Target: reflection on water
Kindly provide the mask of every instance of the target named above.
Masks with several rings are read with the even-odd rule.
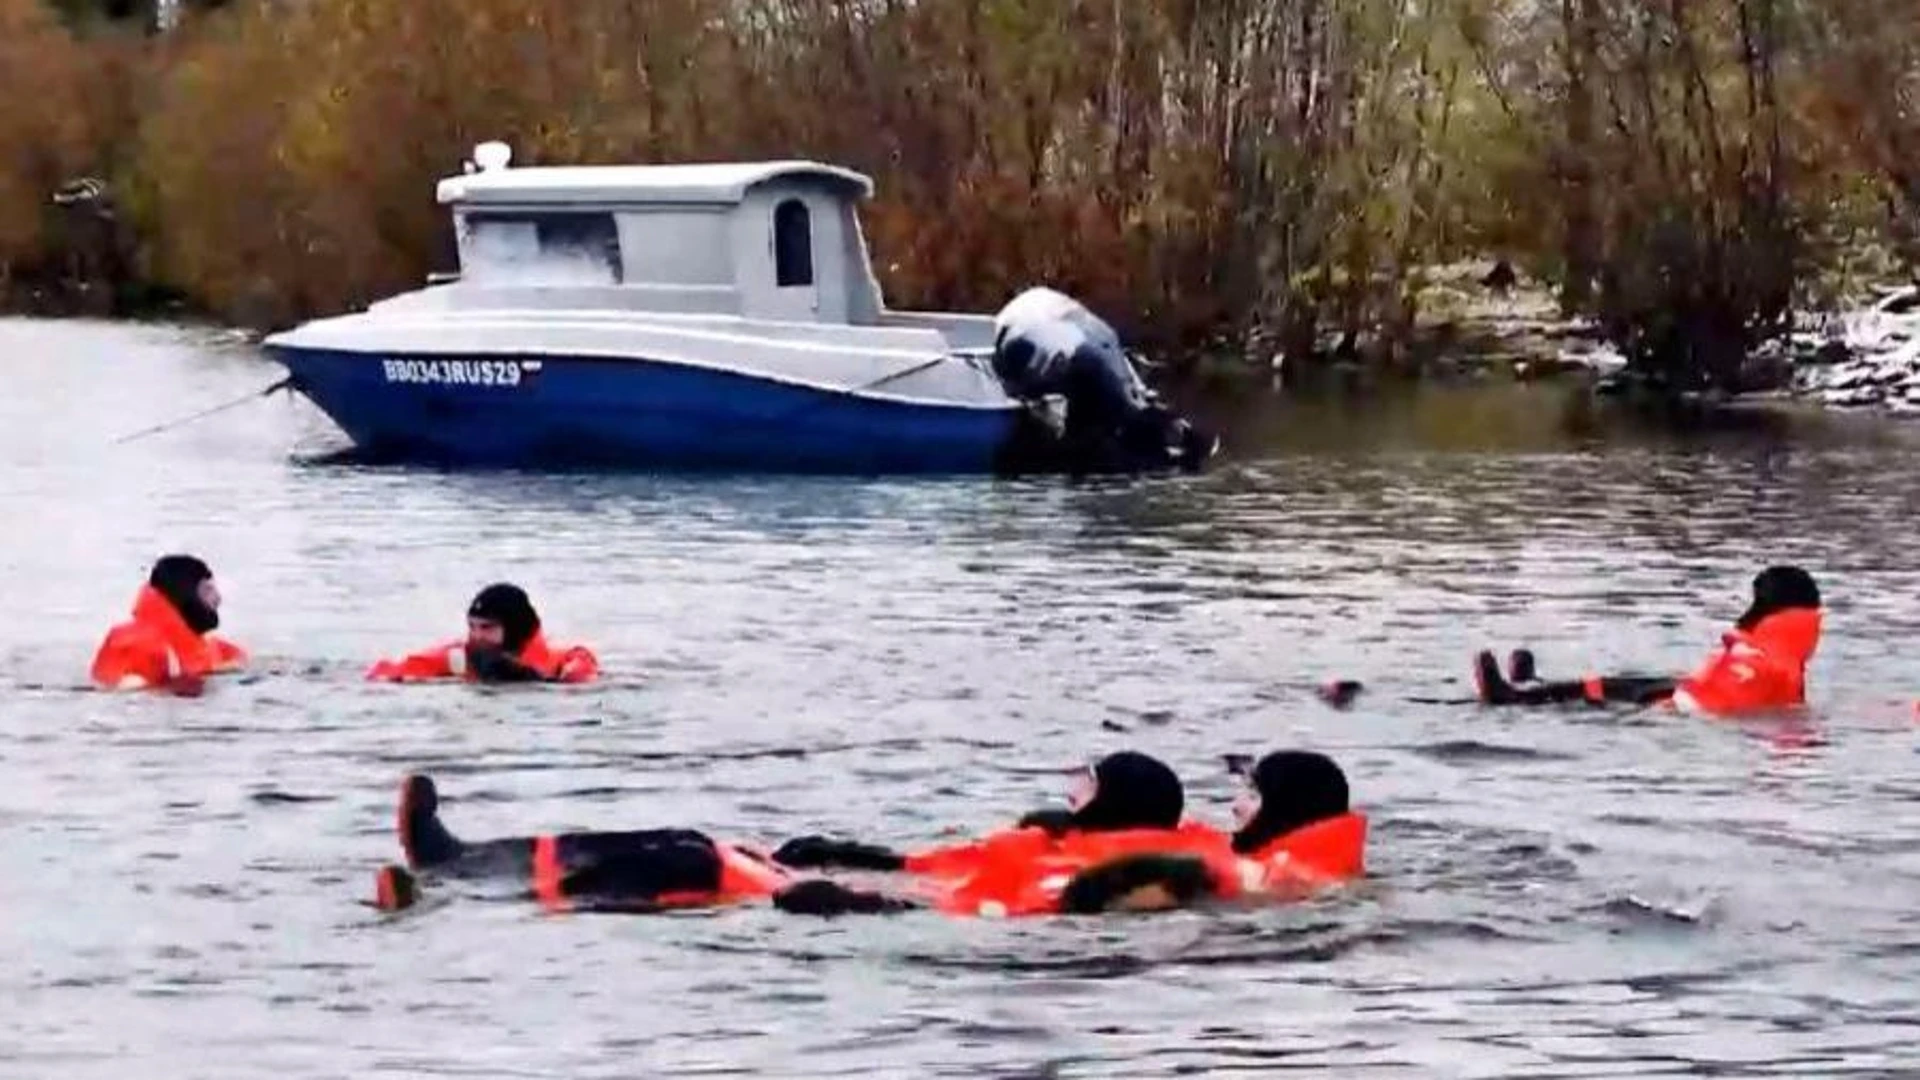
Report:
[[[1920,621],[1911,432],[1875,423],[1814,418],[1677,439],[1599,422],[1565,434],[1559,391],[1544,386],[1431,389],[1368,404],[1304,406],[1243,392],[1211,402],[1234,457],[1209,476],[1084,483],[478,475],[300,465],[334,437],[312,410],[280,398],[126,447],[112,438],[271,383],[278,371],[219,339],[163,329],[11,322],[0,326],[14,392],[0,402],[5,578],[13,618],[1,633],[0,874],[0,1053],[23,1076],[419,1075],[1140,1076],[1312,1069],[1342,1076],[1892,1075],[1912,1069],[1920,841],[1911,648]],[[1232,792],[1219,756],[1289,744],[1335,752],[1375,822],[1371,880],[1350,895],[1264,913],[995,924],[913,917],[818,924],[755,909],[650,919],[546,919],[514,905],[454,902],[389,923],[361,909],[373,865],[390,858],[393,783],[409,768],[441,774],[450,822],[469,833],[680,823],[743,839],[840,830],[906,844],[991,826],[1058,795],[1056,767],[1127,745],[1163,755],[1187,777],[1192,811],[1225,821]],[[1458,705],[1471,650],[1530,642],[1547,668],[1690,665],[1740,609],[1757,566],[1790,559],[1815,571],[1831,599],[1810,721],[1739,725]],[[257,651],[263,672],[194,701],[112,698],[76,690],[91,650],[156,553],[200,550],[222,574],[230,632]],[[371,687],[357,681],[368,660],[454,634],[473,589],[502,576],[530,587],[554,636],[593,642],[612,674],[603,686],[553,692]],[[1351,711],[1322,707],[1311,688],[1336,675],[1367,684]]]

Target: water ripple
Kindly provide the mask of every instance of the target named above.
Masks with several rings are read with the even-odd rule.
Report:
[[[253,356],[165,328],[0,322],[15,392],[0,400],[0,500],[14,507],[0,561],[19,619],[0,632],[0,858],[1,1056],[30,1076],[191,1075],[1135,1077],[1289,1072],[1362,1077],[1891,1076],[1914,1070],[1920,841],[1911,645],[1920,622],[1911,437],[1749,433],[1571,447],[1522,432],[1519,449],[1439,453],[1375,428],[1378,445],[1332,444],[1328,423],[1291,411],[1235,443],[1298,437],[1206,476],[1080,483],[473,475],[304,463],[293,458],[332,437],[308,408],[276,400],[126,448],[111,438],[272,381]],[[928,914],[823,923],[758,909],[657,918],[552,918],[483,890],[446,896],[397,919],[366,910],[373,867],[397,856],[390,829],[398,777],[419,768],[441,777],[449,822],[472,837],[555,828],[685,825],[768,844],[804,832],[842,832],[906,846],[982,830],[1061,796],[1063,770],[1127,745],[1159,753],[1183,772],[1192,813],[1224,822],[1235,790],[1221,755],[1313,745],[1340,756],[1374,825],[1369,879],[1339,896],[1292,908],[1111,920],[959,922]],[[1711,725],[1650,715],[1542,709],[1489,714],[1463,702],[1472,650],[1530,644],[1547,673],[1688,666],[1739,610],[1755,567],[1787,559],[1812,567],[1830,596],[1829,634],[1814,665],[1815,716],[1797,725]],[[190,701],[97,695],[82,686],[89,654],[155,553],[200,550],[221,571],[230,630],[258,656],[257,674]],[[448,637],[477,586],[507,577],[531,588],[553,637],[595,644],[610,678],[580,690],[373,687],[359,681],[368,661]],[[1328,709],[1314,689],[1336,676],[1366,685],[1350,709]]]

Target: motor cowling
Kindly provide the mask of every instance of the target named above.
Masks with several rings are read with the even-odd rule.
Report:
[[[1152,396],[1133,369],[1112,327],[1075,299],[1051,289],[1036,286],[1015,297],[995,317],[994,370],[1010,393],[1021,398],[1037,398],[1058,394],[1068,398],[1069,418],[1080,412],[1080,421],[1122,419],[1150,406]]]
[[[1033,402],[1055,395],[1065,398],[1063,448],[1075,468],[1126,469],[1180,464],[1194,466],[1213,452],[1216,442],[1167,410],[1139,377],[1112,327],[1080,302],[1051,288],[1033,287],[1019,294],[995,315],[993,369],[1010,395]]]

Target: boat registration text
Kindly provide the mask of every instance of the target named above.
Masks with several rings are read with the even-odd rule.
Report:
[[[396,383],[490,387],[517,387],[523,382],[523,365],[521,361],[387,359],[382,362],[385,382]],[[526,371],[538,370],[535,364],[525,364]]]

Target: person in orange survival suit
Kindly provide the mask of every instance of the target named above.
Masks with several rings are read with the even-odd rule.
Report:
[[[904,853],[874,845],[819,836],[803,836],[788,841],[774,852],[775,861],[796,869],[836,867],[863,870],[900,871],[939,878],[971,875],[990,863],[1016,861],[1045,852],[1065,838],[1084,835],[1129,833],[1142,830],[1188,832],[1209,837],[1217,832],[1203,823],[1183,821],[1184,789],[1176,773],[1160,760],[1138,751],[1121,751],[1106,756],[1077,772],[1069,794],[1068,808],[1035,811],[1022,817],[1016,825],[974,840]]]
[[[780,910],[810,914],[898,910],[929,905],[954,914],[1035,914],[1055,909],[1058,894],[1076,870],[1134,851],[1225,847],[1218,830],[1181,821],[1184,793],[1173,770],[1147,755],[1128,752],[1108,756],[1081,777],[1067,813],[1040,812],[1045,824],[1027,824],[971,842],[903,857],[876,847],[809,837],[782,847],[794,862],[855,864],[868,869],[914,869],[913,881],[895,894],[857,890],[826,879],[793,880],[787,869],[745,848],[719,844],[687,830],[565,834],[465,844],[452,837],[437,819],[437,794],[427,777],[409,777],[401,802],[401,838],[410,868],[455,876],[530,881],[532,893],[555,910],[649,911],[684,903],[711,904],[769,896]],[[390,866],[379,872],[377,905],[392,911],[412,905],[419,884],[408,869]],[[1179,888],[1177,867],[1156,884],[1159,888]]]
[[[191,697],[201,692],[206,676],[241,669],[248,659],[243,649],[213,633],[220,621],[221,596],[207,563],[191,555],[171,554],[157,560],[133,604],[130,620],[112,627],[98,649],[90,669],[93,682],[112,690],[159,689]]]
[[[1723,634],[1721,646],[1696,672],[1679,679],[1663,676],[1591,675],[1579,680],[1553,682],[1537,680],[1532,652],[1516,649],[1510,660],[1510,672],[1503,675],[1492,653],[1484,651],[1475,657],[1475,677],[1480,701],[1493,705],[1532,705],[1573,702],[1658,705],[1693,714],[1734,716],[1792,708],[1805,704],[1805,670],[1818,646],[1822,627],[1821,595],[1812,576],[1798,566],[1774,566],[1753,578],[1751,603],[1732,631]]]
[[[526,592],[514,584],[496,583],[481,589],[468,608],[468,637],[399,659],[378,661],[367,673],[368,680],[402,682],[452,678],[484,682],[535,682],[584,683],[598,677],[598,658],[583,645],[556,650],[546,642],[539,617]]]
[[[1131,751],[1110,755],[1079,775],[1068,812],[1045,811],[1030,815],[1018,826],[969,843],[903,855],[873,846],[809,837],[791,841],[773,855],[786,865],[908,871],[907,881],[883,891],[855,889],[824,877],[797,882],[773,897],[776,907],[793,913],[825,915],[892,911],[926,907],[957,915],[1012,916],[1058,913],[1078,874],[1120,858],[1145,853],[1225,851],[1227,838],[1209,824],[1183,819],[1184,789],[1170,767],[1147,755]],[[1190,871],[1182,865],[1170,867],[1151,884],[1181,901],[1189,901],[1208,883],[1204,868]],[[1117,895],[1100,899],[1090,911],[1126,905],[1133,901]]]
[[[457,838],[440,820],[438,788],[430,776],[414,774],[403,780],[397,815],[397,832],[407,866],[385,865],[376,874],[376,906],[389,912],[411,907],[419,897],[421,879],[520,882],[522,898],[531,897],[551,912],[650,912],[689,907],[719,906],[768,897],[791,881],[791,875],[765,855],[746,846],[718,842],[701,831],[678,828],[580,832],[511,837],[469,842]]]
[[[1298,749],[1269,753],[1249,769],[1243,759],[1230,759],[1229,765],[1245,779],[1246,789],[1234,806],[1237,827],[1231,838],[1232,860],[1215,862],[1211,893],[1222,900],[1249,897],[1287,898],[1357,878],[1364,874],[1368,819],[1351,808],[1349,782],[1338,764],[1325,754]]]
[[[1133,844],[1088,849],[1080,859],[1042,857],[999,879],[977,878],[947,892],[924,893],[916,898],[849,889],[822,879],[795,883],[774,897],[775,906],[794,913],[826,915],[887,912],[928,905],[953,914],[1087,914],[1122,911],[1157,911],[1217,901],[1294,898],[1363,875],[1367,820],[1350,808],[1346,776],[1328,756],[1310,751],[1279,751],[1250,766],[1246,758],[1230,758],[1230,768],[1247,779],[1248,790],[1236,804],[1237,830],[1229,835],[1200,828],[1155,838],[1135,833]]]

